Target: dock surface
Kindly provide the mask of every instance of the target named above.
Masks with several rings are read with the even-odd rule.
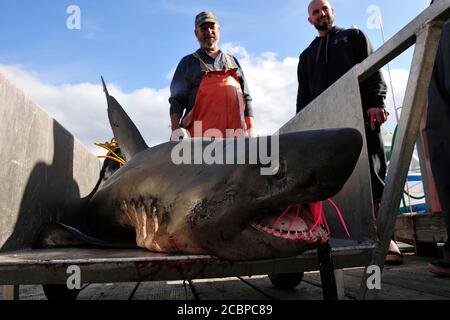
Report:
[[[241,277],[186,281],[142,282],[98,284],[88,284],[84,285],[77,300],[319,300],[323,299],[319,272],[307,272],[299,286],[293,290],[284,291],[274,288],[267,276]],[[450,278],[439,278],[428,272],[427,267],[428,263],[436,258],[418,257],[412,254],[406,254],[404,258],[404,264],[399,266],[386,266],[382,280],[382,289],[378,294],[378,299],[383,300],[450,300]],[[357,299],[361,279],[364,269],[360,268],[344,269],[345,298],[350,300]],[[32,285],[20,286],[20,300],[46,300],[41,286]]]

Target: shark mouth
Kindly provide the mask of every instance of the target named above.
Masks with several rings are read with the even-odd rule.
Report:
[[[249,223],[254,229],[277,238],[306,243],[323,243],[327,241],[329,236],[327,231],[324,227],[323,215],[320,213],[313,213],[314,209],[311,205],[293,205],[283,210],[277,210],[273,212],[266,211],[261,215]],[[276,214],[280,212],[282,214]]]

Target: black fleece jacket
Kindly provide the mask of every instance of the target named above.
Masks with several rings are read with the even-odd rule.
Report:
[[[337,27],[333,27],[326,37],[317,37],[301,55],[298,67],[298,80],[299,84],[297,100],[297,113],[299,112],[355,65],[366,59],[373,51],[372,45],[364,33],[358,29],[344,29]],[[381,72],[377,71],[360,85],[363,110],[365,118],[367,116],[366,112],[368,108],[379,107],[384,107],[384,102],[387,88]]]

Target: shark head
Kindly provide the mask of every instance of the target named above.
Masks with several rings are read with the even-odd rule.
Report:
[[[178,215],[184,216],[198,244],[209,253],[232,260],[258,259],[291,256],[301,253],[327,240],[327,234],[321,229],[316,229],[311,233],[314,222],[308,204],[325,200],[334,196],[340,191],[351,174],[359,157],[362,145],[362,138],[358,131],[353,129],[334,129],[291,133],[267,138],[245,139],[245,154],[247,158],[252,149],[250,145],[263,145],[270,141],[268,150],[273,149],[276,142],[278,156],[272,159],[273,174],[262,174],[262,169],[271,168],[260,159],[254,164],[242,160],[246,164],[214,164],[198,166],[191,171],[189,166],[181,165],[180,169],[187,178],[185,184],[180,185],[177,203],[182,206]],[[295,205],[302,211],[281,216],[288,206]],[[230,144],[236,150],[235,141],[229,141],[223,152],[228,153]]]
[[[244,260],[283,257],[299,254],[326,240],[326,233],[320,230],[310,234],[313,222],[307,204],[325,200],[337,194],[350,176],[358,160],[362,146],[362,138],[360,132],[350,128],[307,131],[250,139],[217,139],[212,141],[189,139],[179,142],[168,142],[149,149],[135,126],[117,101],[107,93],[109,116],[114,135],[129,161],[111,176],[99,189],[89,203],[89,220],[96,236],[106,239],[116,239],[121,236],[134,236],[138,246],[154,251],[170,253],[204,253],[231,260]],[[295,203],[300,213],[280,216],[284,209]],[[315,241],[305,241],[305,236],[312,237]]]

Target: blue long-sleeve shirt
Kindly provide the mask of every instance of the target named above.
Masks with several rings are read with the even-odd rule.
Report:
[[[170,87],[171,95],[169,99],[170,107],[170,114],[179,114],[181,117],[186,109],[186,114],[192,110],[203,75],[199,60],[191,54],[181,60],[176,70]],[[235,57],[231,56],[231,60],[233,64],[233,68],[236,68],[239,80],[246,104],[245,116],[253,116],[250,92],[242,70],[238,61]],[[205,63],[210,71],[215,71],[227,69],[227,59],[225,53],[220,51],[218,56],[214,59],[207,54],[201,49],[196,52]]]

